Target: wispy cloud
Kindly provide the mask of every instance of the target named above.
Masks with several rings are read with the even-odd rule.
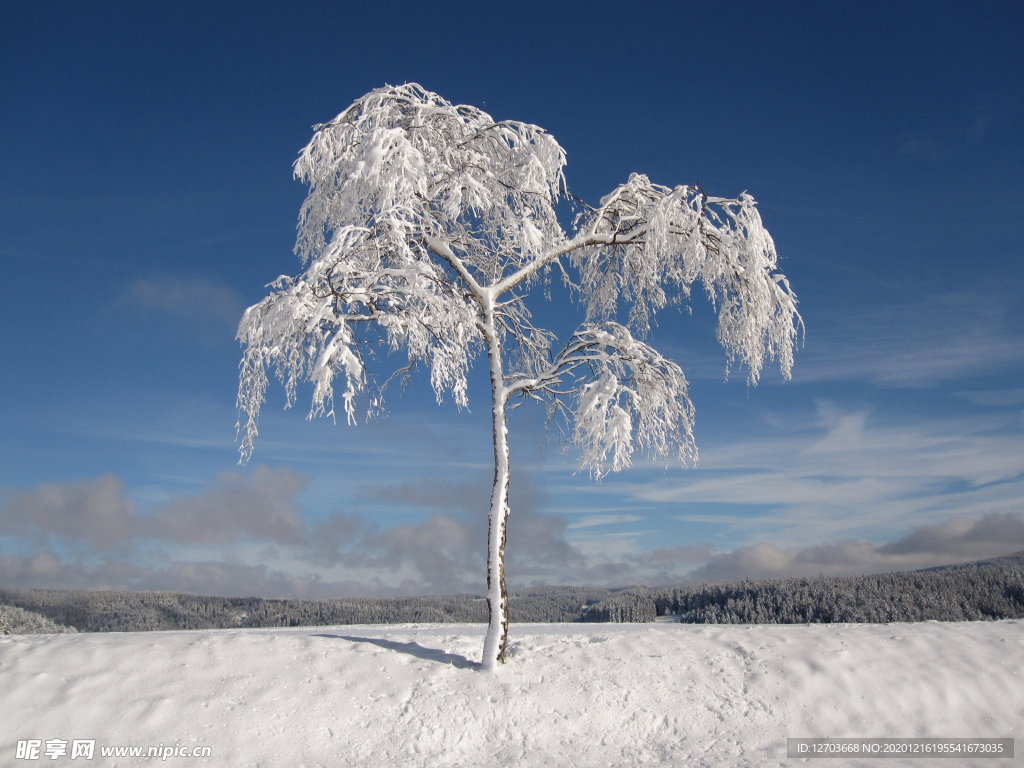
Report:
[[[222,596],[240,596],[320,598],[372,594],[390,595],[405,594],[404,590],[354,581],[334,581],[292,575],[260,565],[247,565],[229,562],[172,562],[153,566],[110,558],[97,562],[82,558],[66,559],[51,551],[45,551],[27,555],[0,555],[0,583],[12,587],[97,590],[171,591]]]
[[[1024,362],[1024,335],[1008,302],[969,292],[906,299],[872,310],[862,310],[844,320],[842,325],[811,327],[805,348],[800,351],[793,375],[796,382],[867,381],[886,386],[913,387],[932,386],[942,380],[952,380],[991,372]]]
[[[760,512],[737,517],[734,522],[744,538],[796,546],[870,532],[873,537],[954,516],[975,517],[991,512],[1018,512],[1024,492],[1024,438],[1014,417],[1005,413],[988,417],[894,423],[868,410],[847,412],[821,400],[815,422],[793,425],[789,434],[716,446],[704,450],[699,471],[667,477],[649,477],[619,490],[639,503],[677,504],[676,519],[730,524],[729,516],[709,515],[703,510],[708,503],[735,505]]]
[[[1019,499],[1024,495],[1024,455],[1019,428],[1009,428],[1003,414],[944,422],[892,423],[867,410],[849,412],[822,400],[813,421],[797,424],[783,437],[722,445],[706,451],[699,472],[651,476],[638,467],[639,482],[608,482],[599,491],[608,504],[581,516],[544,515],[545,496],[524,471],[518,474],[507,545],[509,584],[559,583],[613,586],[834,573],[858,573],[923,567],[1005,554],[1024,548]],[[279,596],[442,594],[483,591],[488,483],[431,478],[401,484],[362,484],[352,503],[374,498],[416,510],[415,521],[385,527],[361,513],[338,511],[310,520],[298,503],[308,478],[290,470],[258,467],[247,473],[223,472],[207,489],[141,510],[114,475],[6,492],[0,508],[0,533],[5,539],[0,578],[7,585],[89,588],[157,589]],[[642,550],[637,542],[654,530],[628,530],[668,505],[678,521],[714,523],[734,530],[738,544],[725,549],[706,542]]]
[[[1019,389],[1011,389],[984,391],[972,391],[962,392],[958,394],[976,405],[997,407],[1019,405],[1024,404],[1024,388]]]
[[[158,276],[150,278],[138,279],[129,285],[122,296],[121,303],[139,312],[165,314],[192,325],[213,325],[220,331],[233,331],[237,328],[244,306],[238,294],[230,287],[201,277],[181,278],[166,276]]]
[[[619,515],[591,515],[569,525],[568,528],[573,529],[588,528],[598,526],[626,523],[639,521],[644,519],[643,517],[632,515],[617,514]]]
[[[1011,100],[987,95],[979,97],[973,108],[954,121],[937,130],[904,135],[899,144],[899,154],[906,161],[934,163],[963,154],[990,139],[1005,123],[1014,106]]]

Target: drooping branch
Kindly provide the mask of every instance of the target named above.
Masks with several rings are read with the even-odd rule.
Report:
[[[719,311],[718,337],[731,361],[738,359],[748,366],[750,384],[756,384],[766,359],[778,358],[783,375],[788,377],[793,364],[792,351],[802,322],[788,281],[778,270],[778,259],[772,238],[764,228],[753,198],[745,193],[736,199],[709,198],[699,186],[670,188],[652,184],[645,175],[633,174],[628,181],[602,200],[599,208],[585,215],[581,225],[584,235],[626,239],[607,247],[592,246],[572,251],[570,258],[581,273],[581,289],[587,297],[587,320],[596,321],[614,318],[621,302],[630,304],[629,327],[642,336],[648,334],[653,315],[669,303],[689,298],[692,283],[699,281]]]
[[[674,453],[684,466],[696,463],[697,452],[693,437],[693,406],[688,396],[686,379],[679,366],[633,336],[625,326],[610,322],[601,325],[587,324],[578,329],[549,367],[532,377],[518,376],[509,387],[509,393],[548,401],[550,416],[563,415],[572,426],[571,441],[580,451],[579,467],[596,478],[629,466],[636,448],[645,451],[649,457],[664,462]]]
[[[545,267],[563,256],[575,253],[588,248],[603,246],[621,246],[632,242],[638,234],[620,233],[607,234],[590,232],[580,235],[557,246],[493,285],[492,290],[499,296],[527,282]]]
[[[273,286],[276,291],[245,313],[239,328],[239,338],[246,346],[238,397],[243,461],[250,455],[265,392],[268,367],[273,367],[286,390],[288,406],[294,402],[297,384],[304,379],[314,384],[310,416],[333,415],[333,380],[337,372],[344,373],[346,385],[343,396],[347,421],[355,421],[355,398],[370,381],[353,328],[366,325],[390,352],[405,351],[407,369],[421,363],[429,367],[437,397],[449,391],[458,405],[467,406],[467,370],[481,340],[475,328],[476,307],[428,257],[401,264],[365,244],[366,229],[350,228],[335,236],[335,247],[311,263],[299,278],[280,278]],[[369,407],[380,409],[383,385]]]

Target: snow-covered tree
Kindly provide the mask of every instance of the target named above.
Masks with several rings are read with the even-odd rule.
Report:
[[[278,277],[269,296],[246,311],[237,336],[245,347],[238,398],[242,461],[250,457],[271,367],[275,370],[292,405],[300,380],[313,384],[311,416],[335,414],[335,378],[341,378],[341,405],[349,422],[355,421],[358,395],[367,390],[369,414],[379,409],[387,382],[420,366],[427,368],[438,401],[447,393],[460,406],[467,406],[467,372],[475,356],[486,354],[490,371],[495,472],[490,506],[487,579],[490,621],[482,657],[485,669],[505,660],[508,610],[504,563],[509,481],[508,413],[529,399],[545,402],[550,419],[563,423],[579,453],[580,467],[594,477],[627,467],[638,449],[660,460],[694,464],[693,411],[682,369],[643,341],[657,310],[689,299],[692,285],[699,281],[718,311],[718,337],[729,359],[747,365],[749,383],[756,384],[766,360],[775,357],[788,378],[799,321],[795,296],[778,268],[774,245],[749,194],[733,199],[709,197],[700,186],[663,187],[636,173],[593,208],[580,204],[571,233],[560,226],[554,205],[568,196],[563,173],[565,150],[539,126],[498,120],[474,107],[452,104],[415,84],[373,90],[316,131],[294,165],[295,176],[310,187],[299,218],[296,252],[306,270],[295,277]],[[583,308],[583,322],[562,346],[550,331],[534,326],[526,303],[531,289],[553,278],[562,280]],[[375,345],[403,356],[403,366],[385,379],[373,378],[366,353]]]

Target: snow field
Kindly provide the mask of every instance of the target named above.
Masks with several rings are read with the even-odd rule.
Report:
[[[812,761],[786,760],[786,737],[1019,737],[1024,719],[1024,621],[871,625],[512,625],[510,662],[491,675],[478,670],[484,625],[363,626],[26,636],[0,638],[0,765],[30,765],[13,757],[18,739],[97,739],[96,765],[153,765],[152,758],[100,758],[99,745],[199,745],[213,747],[212,759],[167,758],[165,763],[246,766],[769,766]],[[840,765],[1010,766],[1013,759],[827,760],[821,768]],[[44,764],[79,764],[64,757]]]

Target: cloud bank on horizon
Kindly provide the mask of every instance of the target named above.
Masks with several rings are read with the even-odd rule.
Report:
[[[490,489],[429,480],[364,490],[368,493],[441,510],[423,521],[385,528],[360,515],[338,512],[307,525],[297,501],[308,480],[291,470],[258,467],[248,476],[226,471],[209,490],[141,513],[114,475],[60,485],[48,485],[12,494],[0,507],[0,535],[33,540],[32,554],[0,553],[0,584],[9,587],[176,591],[234,596],[319,597],[483,593],[485,521],[478,512]],[[538,584],[655,585],[697,581],[719,582],[753,578],[881,573],[992,558],[1024,550],[1024,521],[1019,514],[993,512],[974,519],[956,518],[915,527],[899,540],[881,544],[861,538],[789,549],[763,542],[720,553],[705,542],[628,554],[618,559],[590,556],[566,539],[568,525],[562,517],[540,513],[528,490],[518,495],[515,519],[509,530],[509,580],[515,589]],[[220,559],[201,559],[214,551]]]

